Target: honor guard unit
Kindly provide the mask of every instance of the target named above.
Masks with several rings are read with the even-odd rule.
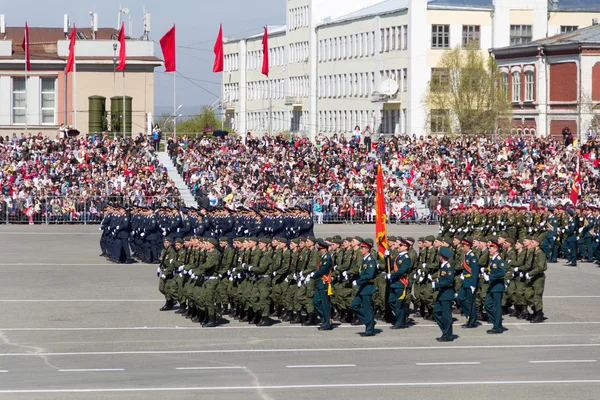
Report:
[[[103,254],[117,261],[128,262],[130,245],[132,256],[146,262],[158,263],[159,290],[166,299],[161,311],[172,310],[205,327],[215,327],[226,317],[261,326],[271,325],[276,317],[282,322],[314,326],[326,331],[334,328],[333,321],[366,326],[362,336],[374,336],[376,320],[390,322],[392,329],[406,329],[415,323],[411,314],[436,322],[442,331],[439,341],[453,341],[452,314],[464,315],[463,329],[477,328],[482,320],[490,321],[489,334],[500,334],[506,330],[502,324],[503,314],[540,324],[544,319],[543,297],[547,264],[563,256],[571,266],[580,260],[600,262],[599,251],[600,211],[593,209],[507,207],[498,208],[469,207],[441,213],[440,234],[417,238],[389,236],[386,254],[379,255],[371,239],[335,236],[324,240],[313,237],[311,215],[304,209],[279,210],[177,209],[170,208],[150,209],[109,207],[101,228],[103,232],[101,243]]]

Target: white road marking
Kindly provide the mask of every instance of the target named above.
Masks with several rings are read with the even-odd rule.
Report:
[[[2,263],[0,266],[79,266],[83,267],[90,266],[116,266],[122,268],[123,264],[107,263],[97,263],[83,264],[79,263],[79,264],[55,263]],[[148,265],[150,264],[137,263],[136,265]],[[153,274],[148,274],[151,275]]]
[[[245,391],[295,389],[311,389],[334,388],[342,389],[355,388],[398,387],[409,387],[464,386],[484,386],[507,385],[545,385],[574,384],[599,384],[600,380],[542,380],[538,381],[471,381],[459,382],[455,381],[437,382],[365,383],[321,384],[289,385],[257,386],[229,386],[201,387],[159,387],[137,388],[101,388],[79,389],[35,389],[13,390],[0,390],[0,394],[23,394],[58,393],[107,393],[130,392],[172,392],[195,391]]]
[[[177,370],[220,370],[239,369],[243,369],[246,367],[238,366],[225,366],[223,367],[184,367],[174,368]]]
[[[0,232],[0,234],[13,235],[96,235],[100,237],[100,233],[92,232],[38,232],[32,231],[30,232]]]
[[[417,366],[435,366],[454,365],[479,365],[482,363],[478,362],[442,362],[438,363],[416,363]]]
[[[600,295],[583,295],[581,296],[544,296],[544,299],[556,299],[575,298],[600,298]]]
[[[87,302],[164,302],[164,299],[153,300],[151,299],[23,299],[19,300],[13,299],[0,299],[0,303],[21,303],[25,302],[34,303],[40,302],[40,303],[63,302],[72,302],[76,303]]]
[[[541,360],[537,361],[529,361],[529,363],[537,364],[546,363],[594,363],[598,361],[596,360]]]
[[[354,364],[340,364],[338,365],[294,365],[286,366],[286,368],[339,368],[352,367],[356,367],[356,365]]]
[[[109,331],[132,330],[196,330],[207,331],[207,329],[199,326],[166,326],[162,327],[81,327],[39,328],[0,328],[0,331],[57,331]],[[524,326],[542,328],[546,326],[559,325],[599,325],[600,321],[585,321],[563,322],[551,322],[545,321],[544,323],[536,324],[531,324],[530,322],[522,323],[503,323],[503,326]],[[208,328],[213,330],[242,329],[266,330],[264,328],[255,326],[241,326],[220,326],[216,328]],[[269,327],[268,329],[309,329],[316,330],[311,326],[301,326],[281,324]],[[424,327],[429,328],[434,327],[440,329],[436,324],[415,324],[414,328]],[[356,326],[346,325],[339,325],[335,329],[356,329]],[[492,326],[488,323],[483,323],[482,326]]]
[[[0,373],[6,373],[9,371],[7,370],[0,370]]]
[[[124,369],[60,369],[59,372],[111,372],[124,371]]]
[[[171,354],[204,354],[227,353],[286,353],[309,352],[349,352],[353,351],[357,352],[368,351],[399,351],[422,350],[443,350],[486,349],[555,348],[595,348],[600,347],[600,343],[588,343],[586,344],[550,344],[528,345],[473,345],[451,346],[426,346],[404,347],[370,347],[348,348],[316,348],[262,349],[232,349],[198,350],[159,350],[137,351],[121,351],[111,352],[107,351],[99,352],[60,352],[53,353],[49,352],[39,353],[1,353],[0,357],[18,357],[61,356],[88,356],[111,355],[148,355]]]

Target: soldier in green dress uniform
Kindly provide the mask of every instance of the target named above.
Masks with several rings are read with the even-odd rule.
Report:
[[[485,281],[489,283],[486,295],[485,307],[489,322],[493,325],[492,329],[487,331],[488,334],[499,334],[503,333],[502,318],[502,296],[505,290],[505,285],[506,265],[499,253],[502,246],[497,240],[493,239],[488,242],[490,254],[490,259],[488,267],[484,271],[483,276]]]
[[[359,271],[359,277],[352,282],[353,286],[358,288],[357,292],[352,302],[352,308],[357,316],[365,326],[365,332],[361,333],[361,336],[366,337],[375,335],[374,327],[375,325],[372,302],[372,297],[375,292],[375,288],[374,281],[376,273],[376,263],[370,254],[370,251],[373,246],[373,241],[369,239],[361,241],[360,248],[360,252],[363,259]]]
[[[440,246],[439,253],[441,264],[439,270],[431,284],[432,288],[436,291],[436,298],[434,306],[434,320],[441,329],[442,335],[435,340],[441,342],[446,342],[454,340],[452,328],[452,302],[454,299],[455,290],[454,289],[454,268],[449,261],[453,258],[453,253],[451,249],[445,246]]]

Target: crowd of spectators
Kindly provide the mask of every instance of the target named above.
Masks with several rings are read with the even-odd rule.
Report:
[[[90,136],[64,137],[58,136],[54,138],[30,133],[0,137],[0,187],[2,191],[0,198],[0,223],[13,222],[35,222],[66,223],[80,221],[98,222],[101,218],[104,206],[108,201],[117,204],[156,205],[179,205],[179,192],[163,167],[159,165],[151,145],[142,134],[134,139],[109,139],[106,134],[95,134]]]
[[[430,211],[419,208],[413,200],[420,200],[433,211],[439,206],[452,207],[475,203],[484,206],[527,204],[548,205],[568,202],[577,163],[578,147],[555,138],[515,137],[510,138],[405,136],[380,137],[369,150],[355,133],[347,139],[341,134],[328,138],[320,134],[314,143],[299,136],[228,137],[216,138],[181,138],[169,141],[169,151],[193,193],[203,205],[290,207],[300,205],[311,209],[318,221],[369,222],[374,219],[374,203],[376,163],[380,159],[386,172],[386,194],[392,220],[413,220],[424,217]],[[582,201],[590,203],[596,202],[600,183],[598,175],[599,145],[592,139],[581,148]]]

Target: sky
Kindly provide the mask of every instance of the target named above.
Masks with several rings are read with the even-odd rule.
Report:
[[[155,55],[162,59],[162,54],[159,43],[160,38],[175,24],[177,33],[177,104],[183,106],[180,112],[189,113],[203,105],[210,105],[220,97],[220,74],[212,74],[213,48],[220,24],[223,23],[224,37],[242,37],[260,33],[265,24],[276,26],[285,24],[286,0],[259,0],[255,1],[243,0],[121,0],[75,1],[59,0],[30,0],[10,1],[0,1],[0,13],[5,14],[6,26],[23,26],[26,20],[30,26],[43,27],[63,27],[63,14],[68,13],[72,24],[79,26],[90,26],[89,10],[98,13],[99,27],[117,27],[117,18],[119,7],[128,8],[132,17],[133,37],[140,37],[143,32],[143,6],[151,15],[151,25],[150,40],[155,41]],[[162,66],[155,69],[155,109],[173,106],[173,81],[172,74],[165,74]],[[126,32],[130,32],[126,18]]]

